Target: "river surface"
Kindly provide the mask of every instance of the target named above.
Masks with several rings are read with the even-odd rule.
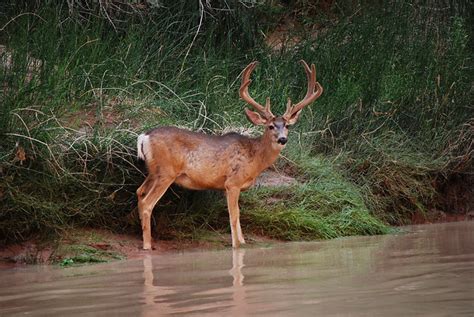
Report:
[[[404,232],[394,235],[342,238],[324,242],[284,243],[265,248],[251,248],[234,251],[230,250],[168,254],[127,261],[81,267],[62,268],[51,266],[34,266],[0,269],[0,316],[20,315],[47,316],[142,316],[189,315],[241,316],[252,315],[275,316],[474,316],[474,222],[461,222],[418,226],[402,228]]]

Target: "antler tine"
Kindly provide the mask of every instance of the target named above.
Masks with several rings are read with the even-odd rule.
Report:
[[[292,104],[291,100],[289,97],[287,101],[287,105],[286,109],[285,114],[291,112]]]
[[[248,88],[251,82],[250,76],[253,71],[259,62],[255,61],[247,66],[244,70],[242,74],[242,81],[241,86],[239,90],[239,94],[242,99],[250,105],[262,115],[266,118],[269,119],[274,117],[270,110],[270,100],[267,96],[265,107],[255,101],[250,95],[248,91]]]
[[[305,70],[306,75],[308,83],[307,88],[307,92],[303,100],[291,107],[287,106],[287,111],[285,112],[284,117],[290,117],[294,114],[298,112],[303,108],[316,100],[322,94],[323,90],[322,86],[316,80],[316,72],[315,65],[311,63],[311,69],[308,65],[304,60],[300,60]]]

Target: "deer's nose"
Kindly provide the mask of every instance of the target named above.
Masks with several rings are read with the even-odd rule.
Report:
[[[277,143],[282,144],[280,145],[285,145],[287,142],[287,138],[285,137],[280,137],[279,139],[278,137]]]

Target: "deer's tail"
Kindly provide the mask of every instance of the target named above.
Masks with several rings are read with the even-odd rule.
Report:
[[[138,158],[143,160],[146,161],[146,160],[152,158],[148,156],[152,155],[151,154],[150,147],[150,138],[148,135],[144,134],[140,134],[138,137],[137,142],[137,154]]]

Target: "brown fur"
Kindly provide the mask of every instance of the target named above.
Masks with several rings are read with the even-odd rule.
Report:
[[[137,191],[144,238],[144,249],[151,248],[150,218],[153,207],[171,184],[175,183],[188,189],[201,190],[209,189],[220,190],[225,190],[227,194],[233,234],[233,244],[235,248],[245,241],[241,233],[238,206],[238,197],[241,191],[250,187],[255,181],[256,177],[276,160],[283,146],[276,143],[278,131],[273,132],[269,128],[260,138],[250,138],[234,133],[227,134],[222,136],[207,135],[173,127],[159,127],[144,134],[149,137],[149,152],[144,154],[149,175]],[[145,147],[141,144],[142,152]]]

